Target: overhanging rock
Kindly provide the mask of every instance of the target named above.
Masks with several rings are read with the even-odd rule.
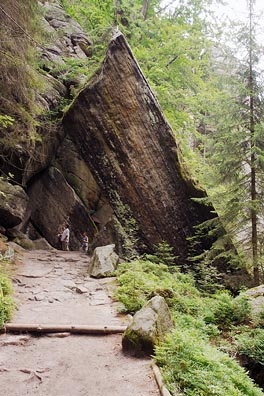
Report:
[[[187,177],[178,157],[178,149],[173,132],[165,119],[160,107],[122,34],[117,34],[111,41],[102,67],[81,92],[65,115],[63,122],[66,130],[74,141],[83,158],[88,165],[95,179],[107,198],[120,222],[128,225],[132,222],[141,243],[149,249],[155,244],[164,240],[174,247],[175,254],[179,256],[179,261],[183,263],[188,255],[188,245],[187,238],[194,234],[193,227],[211,217],[210,207],[194,202],[192,198],[205,196],[204,191],[200,190]]]

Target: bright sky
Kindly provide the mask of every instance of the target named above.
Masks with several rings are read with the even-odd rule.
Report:
[[[220,20],[224,21],[226,18],[233,20],[245,22],[248,21],[249,16],[248,9],[248,0],[224,0],[225,5],[216,5],[217,1],[218,0],[214,0],[214,4],[213,9],[218,16]],[[264,0],[255,0],[253,12],[257,16],[253,18],[254,22],[255,32],[257,40],[260,44],[264,45]],[[163,5],[167,5],[169,4],[172,9],[176,7],[179,0],[162,0]],[[264,63],[264,60],[261,62]]]
[[[220,5],[214,7],[218,12],[219,16],[222,16],[227,15],[233,18],[240,19],[244,20],[247,16],[247,8],[248,0],[224,0],[226,6]],[[264,14],[264,0],[255,0],[255,4],[254,8],[256,12],[260,12],[261,10]],[[165,5],[170,3],[172,8],[176,6],[178,2],[178,0],[164,0],[161,2]],[[218,0],[214,0],[216,4],[217,1]],[[264,18],[263,16],[263,20],[264,22]]]
[[[239,20],[245,22],[249,20],[248,0],[225,0],[226,5],[222,6],[218,5],[215,9],[220,18],[225,19],[226,16],[233,20]],[[255,0],[253,8],[253,22],[255,29],[255,33],[258,43],[263,46],[264,42],[264,0]],[[264,64],[263,55],[259,54],[261,59],[262,57],[261,64]]]
[[[219,15],[228,15],[232,18],[240,19],[242,20],[246,18],[248,14],[247,9],[248,0],[225,0],[226,6],[220,6],[219,4],[218,9]],[[255,9],[256,13],[264,12],[264,1],[262,0],[255,0],[254,11]]]

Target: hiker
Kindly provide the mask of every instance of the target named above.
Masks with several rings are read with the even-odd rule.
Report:
[[[82,233],[81,246],[81,250],[85,253],[87,253],[88,249],[88,237],[86,232],[84,232]]]
[[[69,239],[70,235],[69,224],[66,224],[66,225],[61,236],[62,248],[64,251],[68,251],[69,249]]]
[[[65,223],[63,223],[63,224],[59,226],[57,236],[58,240],[57,238],[57,245],[58,249],[62,250],[63,249],[61,237],[62,237],[62,234],[65,227]]]

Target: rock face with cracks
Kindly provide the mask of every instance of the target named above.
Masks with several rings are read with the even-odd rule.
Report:
[[[64,127],[75,143],[76,147],[91,171],[95,180],[107,198],[121,224],[125,225],[128,218],[132,221],[135,233],[144,249],[151,249],[153,245],[165,240],[174,248],[174,252],[179,258],[179,262],[184,262],[188,254],[188,245],[187,238],[193,235],[193,227],[211,217],[210,208],[191,199],[205,196],[204,192],[196,187],[187,177],[178,157],[178,148],[173,133],[162,112],[123,35],[117,34],[110,43],[106,57],[101,69],[80,93],[64,117]]]
[[[11,228],[17,226],[23,219],[25,215],[28,203],[28,197],[24,191],[20,186],[14,186],[8,182],[0,179],[0,225],[6,228]]]

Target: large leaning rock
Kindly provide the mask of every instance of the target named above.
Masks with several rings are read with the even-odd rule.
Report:
[[[91,261],[90,274],[93,277],[97,278],[101,278],[111,276],[113,276],[113,273],[117,266],[119,258],[117,254],[114,252],[115,246],[114,244],[110,244],[112,245],[103,246],[95,248]]]
[[[135,314],[131,323],[127,328],[122,339],[122,347],[125,352],[132,355],[139,356],[144,354],[149,355],[153,354],[155,345],[162,341],[166,333],[173,329],[173,323],[169,309],[163,297],[159,296],[155,296],[144,305],[144,307]]]
[[[7,228],[12,228],[16,226],[21,223],[25,215],[28,203],[28,197],[24,190],[20,186],[16,185],[12,185],[8,182],[0,179],[0,226]]]
[[[212,217],[211,208],[193,201],[193,197],[199,198],[206,195],[188,177],[179,160],[177,144],[171,127],[165,119],[160,107],[122,34],[117,34],[110,43],[106,57],[101,69],[79,94],[66,114],[63,121],[65,129],[74,141],[79,152],[89,167],[95,180],[107,198],[121,224],[128,227],[134,226],[134,237],[143,243],[143,250],[151,250],[154,245],[164,240],[174,247],[174,252],[179,258],[179,262],[185,262],[188,255],[188,245],[187,238],[194,234],[194,226]],[[198,246],[199,253],[204,247]]]

